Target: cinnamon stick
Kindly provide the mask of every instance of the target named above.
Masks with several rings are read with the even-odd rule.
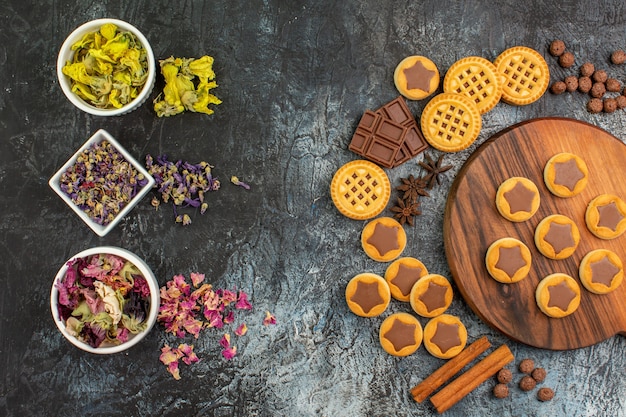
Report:
[[[475,341],[456,356],[451,359],[416,386],[411,389],[411,393],[415,401],[419,402],[423,401],[438,388],[445,383],[464,367],[471,362],[490,347],[491,345],[486,336],[483,336]]]
[[[431,398],[431,402],[439,413],[442,413],[449,409],[481,384],[494,375],[507,364],[515,359],[507,345],[502,345],[487,356],[467,371],[454,380]]]

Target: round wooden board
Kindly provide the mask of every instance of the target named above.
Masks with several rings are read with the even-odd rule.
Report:
[[[569,316],[559,319],[550,318],[542,313],[535,302],[535,289],[540,280],[547,275],[556,272],[567,273],[579,282],[578,267],[581,260],[588,251],[599,248],[614,250],[626,264],[626,234],[612,240],[602,240],[591,234],[585,225],[584,216],[588,202],[599,194],[612,193],[626,200],[626,179],[624,175],[626,164],[626,145],[605,131],[584,122],[561,118],[544,118],[523,122],[497,133],[474,152],[460,171],[450,190],[444,217],[444,240],[446,254],[453,278],[466,302],[481,319],[510,338],[535,347],[557,350],[573,349],[592,345],[620,333],[626,335],[626,283],[607,295],[592,294],[581,285],[581,302],[578,310]],[[485,252],[493,241],[508,236],[518,238],[528,246],[533,257],[531,271],[526,278],[516,284],[501,284],[490,277],[485,266]],[[558,261],[549,259],[539,253],[534,243],[534,231],[537,224],[546,216],[557,213],[563,214],[574,220],[581,232],[581,241],[575,253],[567,259]],[[583,158],[589,169],[589,183],[581,194],[571,198],[558,198],[550,193],[543,180],[543,169],[549,158],[559,152],[571,152]],[[520,223],[510,222],[501,216],[495,207],[495,195],[500,183],[513,176],[527,177],[537,185],[541,200],[540,208],[530,220]]]

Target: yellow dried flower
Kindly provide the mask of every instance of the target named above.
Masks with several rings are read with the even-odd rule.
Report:
[[[212,68],[214,59],[208,55],[197,59],[189,58],[177,58],[171,57],[160,61],[161,71],[166,83],[162,93],[154,101],[154,109],[159,117],[170,116],[181,113],[185,110],[213,115],[214,111],[208,105],[219,105],[222,101],[209,91],[218,86],[214,80],[215,74]]]
[[[72,80],[72,91],[84,100],[99,108],[119,108],[133,100],[146,83],[148,63],[146,50],[137,38],[131,32],[120,32],[116,25],[108,23],[101,26],[98,31],[86,34],[80,40],[73,44],[71,49],[75,51],[72,61],[68,61],[62,69],[63,73]]]

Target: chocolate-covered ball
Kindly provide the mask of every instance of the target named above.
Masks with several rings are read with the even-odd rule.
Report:
[[[503,368],[498,372],[496,377],[499,383],[504,384],[506,384],[512,381],[513,377],[512,373],[509,369]]]
[[[621,95],[616,97],[617,108],[620,109],[626,108],[626,96]]]
[[[594,73],[595,69],[595,67],[593,63],[589,62],[585,62],[580,68],[580,75],[585,77],[589,77]]]
[[[520,362],[518,367],[519,371],[526,374],[530,374],[535,367],[533,359],[527,358],[525,359],[524,359]]]
[[[621,82],[618,80],[614,78],[608,78],[605,84],[606,84],[606,90],[610,92],[620,92],[621,90]]]
[[[551,42],[549,49],[550,54],[556,57],[560,57],[565,51],[566,46],[562,40],[555,40]]]
[[[579,78],[578,83],[578,90],[583,93],[589,93],[593,85],[593,82],[589,76],[583,76]]]
[[[535,388],[536,386],[536,382],[531,376],[527,375],[520,380],[519,385],[519,386],[522,391],[529,391]]]
[[[594,82],[590,92],[591,97],[599,98],[603,97],[606,92],[606,88],[604,83],[600,82]]]
[[[573,92],[577,90],[579,81],[578,79],[579,78],[574,75],[570,75],[572,76],[567,76],[564,80],[565,85],[566,83],[566,91],[571,92]]]
[[[603,111],[606,113],[613,113],[617,108],[617,103],[616,99],[612,98],[607,98],[603,100]]]
[[[558,61],[560,66],[564,68],[568,68],[572,66],[575,62],[575,58],[572,52],[565,52],[560,56]]]
[[[547,387],[542,387],[544,388],[539,389],[537,394],[537,398],[541,401],[546,402],[544,401],[549,401],[553,399],[555,394],[553,390],[552,389]]]
[[[501,399],[502,398],[506,398],[509,394],[509,389],[507,385],[500,383],[494,387],[493,392],[494,397]]]
[[[601,69],[594,71],[592,75],[592,80],[595,82],[605,83],[608,79],[608,75],[606,71]]]
[[[540,382],[544,381],[547,375],[546,369],[539,367],[537,368],[536,368],[532,371],[531,376],[536,382]]]
[[[611,55],[611,62],[618,65],[623,64],[626,60],[626,53],[622,50],[615,50]]]
[[[601,99],[597,98],[593,98],[589,100],[587,104],[587,108],[588,112],[593,113],[600,113],[603,109],[603,103]]]
[[[553,83],[550,89],[552,93],[557,95],[565,92],[567,88],[566,83],[563,81],[556,81],[558,82]]]

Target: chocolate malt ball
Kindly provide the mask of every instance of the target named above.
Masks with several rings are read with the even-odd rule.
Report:
[[[565,52],[560,56],[558,61],[560,66],[564,68],[568,68],[572,66],[575,62],[575,58],[572,52]]]
[[[539,388],[537,395],[538,400],[539,400],[543,402],[552,400],[554,397],[554,391],[550,388],[544,387],[540,389]]]
[[[513,377],[512,373],[509,369],[503,368],[498,372],[496,377],[498,382],[502,384],[506,384],[512,381]]]
[[[557,95],[565,92],[567,88],[566,83],[562,81],[558,81],[554,83],[553,83],[550,89],[552,93]]]
[[[521,361],[518,368],[520,372],[527,374],[530,374],[535,367],[534,361],[532,359],[526,358]]]
[[[547,371],[543,368],[537,367],[539,368],[536,368],[532,371],[531,376],[535,381],[539,383],[544,381],[547,375]]]
[[[560,57],[565,51],[566,46],[562,40],[555,40],[551,42],[549,49],[550,54],[556,57]]]
[[[587,104],[587,108],[588,112],[593,113],[600,113],[603,109],[603,103],[601,99],[597,98],[593,98],[589,100]]]
[[[592,80],[595,82],[605,83],[608,79],[608,75],[606,71],[601,69],[594,71],[592,75]]]
[[[579,78],[578,83],[578,90],[583,93],[589,93],[593,85],[593,82],[589,76],[583,76]]]
[[[572,76],[567,76],[564,80],[565,85],[566,83],[566,91],[571,92],[573,92],[577,90],[579,81],[578,82],[578,77],[571,75]]]
[[[499,384],[498,384],[494,387],[493,392],[494,397],[498,398],[499,399],[506,398],[509,394],[509,389],[507,385],[501,383]]]
[[[624,63],[625,61],[626,63],[626,53],[622,50],[617,50],[612,53],[610,58],[612,63],[615,64],[619,65]]]
[[[592,87],[590,91],[590,94],[592,97],[599,98],[603,97],[606,92],[606,88],[604,83],[600,82],[595,82]]]
[[[530,376],[526,375],[520,380],[519,385],[519,386],[522,391],[529,391],[535,388],[536,386],[536,381]]]
[[[620,109],[626,108],[626,96],[621,95],[616,97],[617,108]]]
[[[614,78],[608,78],[605,84],[606,84],[606,90],[610,92],[620,92],[621,90],[621,82],[618,80]]]
[[[603,111],[606,113],[613,113],[616,109],[617,111],[617,103],[616,99],[612,98],[607,98],[603,100]]]
[[[580,68],[580,72],[581,76],[585,77],[589,77],[594,73],[595,69],[595,67],[593,63],[589,62],[585,62]]]

